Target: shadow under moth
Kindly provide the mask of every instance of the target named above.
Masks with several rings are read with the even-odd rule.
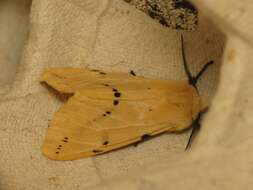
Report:
[[[192,126],[194,131],[199,128],[199,121],[202,111],[201,99],[196,86],[197,81],[206,69],[213,61],[206,64],[196,77],[192,77],[187,66],[185,57],[183,39],[182,37],[182,53],[185,71],[188,77],[188,81],[172,81],[149,79],[135,75],[133,71],[130,74],[126,73],[107,73],[97,70],[90,70],[78,68],[56,68],[48,70],[41,76],[40,81],[48,85],[62,94],[72,94],[65,104],[56,112],[49,126],[42,148],[43,154],[49,158],[55,160],[71,160],[100,154],[132,144],[139,142],[149,137],[166,132],[174,132],[181,131]]]

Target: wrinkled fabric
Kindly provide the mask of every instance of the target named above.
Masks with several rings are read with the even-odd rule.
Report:
[[[1,96],[0,103],[0,188],[4,190],[33,189],[84,189],[99,184],[104,184],[106,179],[116,179],[120,176],[129,175],[135,171],[146,171],[141,168],[151,169],[162,162],[166,165],[173,162],[173,158],[177,156],[174,167],[166,166],[168,172],[175,175],[171,180],[177,180],[188,173],[178,174],[174,171],[184,163],[188,156],[184,149],[189,137],[190,131],[178,134],[165,134],[157,137],[136,147],[131,146],[99,156],[74,161],[58,162],[49,160],[41,154],[40,148],[48,126],[49,121],[62,103],[56,96],[40,85],[38,79],[44,70],[55,67],[78,67],[103,70],[128,72],[132,69],[138,75],[153,78],[186,80],[182,62],[180,34],[184,34],[186,56],[191,72],[196,75],[204,64],[211,60],[215,61],[198,83],[199,92],[205,102],[209,104],[215,93],[218,81],[224,37],[210,22],[200,15],[198,31],[183,31],[172,30],[161,25],[125,2],[116,0],[57,0],[53,1],[47,0],[33,0],[31,7],[24,10],[30,11],[29,22],[29,34],[19,34],[21,38],[26,39],[24,36],[28,35],[28,39],[24,43],[20,51],[14,50],[17,60],[10,72],[14,70],[14,77],[6,82],[8,89],[5,84],[0,86],[4,92]],[[159,170],[156,169],[158,178],[165,182],[169,180],[160,177]],[[144,187],[151,188],[155,184],[149,184],[147,179]],[[19,60],[18,53],[23,54]],[[139,184],[138,177],[134,179]],[[123,182],[127,187],[127,183]]]

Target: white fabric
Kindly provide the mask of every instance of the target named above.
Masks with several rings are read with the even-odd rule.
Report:
[[[62,162],[51,161],[41,155],[40,147],[47,129],[48,122],[62,103],[56,97],[41,86],[38,81],[39,76],[45,69],[53,67],[80,67],[95,68],[112,71],[121,71],[128,72],[133,69],[136,74],[152,78],[173,79],[186,79],[182,64],[180,41],[180,33],[161,26],[156,22],[123,1],[115,0],[43,0],[33,0],[30,17],[29,36],[23,51],[22,58],[17,67],[17,71],[14,82],[8,79],[10,90],[1,96],[0,109],[0,188],[4,190],[33,189],[61,189],[80,189],[103,182],[107,178],[128,174],[143,167],[148,167],[166,160],[183,152],[189,136],[189,132],[178,134],[166,134],[153,139],[136,147],[129,147],[99,156],[74,161]],[[200,94],[206,102],[213,96],[217,85],[224,37],[201,16],[199,31],[184,33],[187,60],[193,73],[197,73],[202,66],[209,60],[215,60],[215,65],[209,68],[206,74],[199,83]],[[5,66],[6,62],[1,62],[1,67]],[[20,38],[24,38],[24,34],[20,33]],[[17,58],[20,51],[15,51]],[[14,4],[19,2],[13,0]]]

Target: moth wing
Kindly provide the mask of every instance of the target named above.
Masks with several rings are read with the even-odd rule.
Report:
[[[40,82],[45,83],[61,93],[68,93],[72,94],[77,91],[84,90],[82,89],[89,90],[94,90],[106,87],[115,88],[120,87],[121,90],[133,90],[140,89],[138,90],[151,89],[163,89],[169,86],[169,89],[176,91],[177,89],[181,89],[180,86],[185,86],[185,82],[166,81],[150,79],[145,79],[145,78],[124,73],[107,73],[97,70],[90,70],[78,68],[55,68],[44,72],[40,78]]]
[[[112,83],[116,83],[123,80],[126,82],[130,81],[134,81],[137,82],[139,78],[139,80],[144,80],[143,77],[135,77],[129,74],[123,73],[107,73],[97,70],[90,70],[78,68],[53,68],[43,73],[40,78],[40,82],[44,82],[58,91],[62,93],[73,93],[81,89],[86,88],[86,89],[103,87],[108,83],[106,82]]]
[[[136,89],[115,91],[109,87],[105,87],[94,90],[91,89],[78,91],[59,110],[55,115],[49,128],[42,149],[43,153],[48,157],[55,160],[70,160],[98,154],[112,150],[141,140],[142,136],[148,135],[150,136],[167,131],[177,131],[189,127],[196,114],[199,110],[200,102],[198,94],[187,84],[184,88],[173,91],[169,87],[158,90],[142,90]],[[121,94],[120,96],[115,95],[117,92]]]

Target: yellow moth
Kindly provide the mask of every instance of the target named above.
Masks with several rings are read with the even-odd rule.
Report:
[[[147,79],[139,76],[135,76],[134,71],[129,74],[125,73],[107,73],[97,70],[90,70],[78,68],[56,68],[45,71],[39,80],[45,83],[59,92],[63,94],[73,94],[66,103],[55,113],[54,117],[50,123],[42,148],[43,154],[49,158],[55,160],[71,160],[95,155],[107,152],[139,141],[148,136],[153,136],[165,132],[171,132],[180,131],[190,127],[193,122],[198,118],[201,112],[201,100],[196,87],[197,78],[202,74],[206,66],[197,77],[191,77],[185,61],[184,50],[183,55],[187,75],[190,76],[188,82],[184,81],[171,81],[151,79]]]

